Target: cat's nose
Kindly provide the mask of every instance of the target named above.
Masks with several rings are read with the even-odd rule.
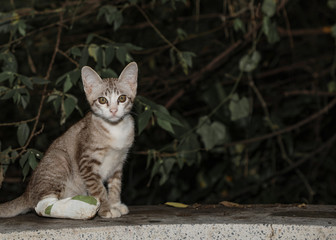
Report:
[[[117,112],[119,110],[116,108],[111,108],[110,111],[114,116]]]

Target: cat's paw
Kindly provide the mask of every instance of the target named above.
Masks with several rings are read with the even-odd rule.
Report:
[[[101,209],[98,213],[99,216],[103,218],[116,218],[121,216],[121,214],[119,210],[115,208],[112,208],[108,209]]]
[[[127,214],[129,213],[129,209],[128,208],[125,204],[121,203],[117,203],[119,204],[114,204],[110,207],[113,208],[115,208],[119,210],[122,216],[123,215]]]
[[[103,218],[116,218],[126,214],[128,214],[129,211],[127,206],[126,205],[121,203],[111,205],[109,208],[101,208],[99,212],[98,213],[99,216]]]

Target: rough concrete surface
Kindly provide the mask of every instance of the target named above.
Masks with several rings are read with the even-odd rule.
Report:
[[[136,206],[130,207],[130,214],[116,219],[103,219],[97,216],[92,220],[74,220],[43,218],[32,213],[7,219],[0,219],[0,239],[87,239],[214,239],[336,239],[336,206],[310,205],[306,206],[292,205],[250,205],[227,207],[220,205],[195,205],[182,209],[165,206]]]

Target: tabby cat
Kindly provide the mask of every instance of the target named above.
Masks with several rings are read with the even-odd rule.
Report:
[[[134,140],[134,122],[130,112],[136,95],[138,70],[137,64],[133,62],[126,66],[118,78],[110,78],[102,79],[94,70],[87,66],[83,67],[81,73],[82,79],[87,100],[91,107],[91,111],[81,120],[70,128],[61,136],[54,141],[46,152],[43,158],[33,173],[25,192],[18,198],[0,205],[0,218],[11,217],[27,212],[36,206],[41,200],[52,197],[59,200],[79,195],[91,195],[101,203],[98,215],[104,218],[115,218],[128,213],[128,208],[120,200],[122,169],[128,152]]]

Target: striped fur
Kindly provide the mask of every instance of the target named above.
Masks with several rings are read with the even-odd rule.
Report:
[[[101,206],[98,213],[101,217],[110,218],[117,217],[128,213],[128,209],[120,200],[122,169],[128,152],[134,140],[134,122],[130,113],[136,93],[137,83],[137,63],[129,63],[117,79],[112,78],[101,79],[95,71],[88,67],[82,68],[82,77],[85,93],[92,110],[84,118],[74,125],[60,137],[53,142],[33,174],[24,194],[16,200],[0,205],[0,217],[12,217],[35,207],[39,201],[47,197],[55,197],[61,199],[78,195],[92,195],[100,200]],[[97,100],[100,96],[107,98],[107,103],[102,104]],[[126,102],[118,101],[119,95],[126,95]],[[107,182],[107,190],[103,184]]]

